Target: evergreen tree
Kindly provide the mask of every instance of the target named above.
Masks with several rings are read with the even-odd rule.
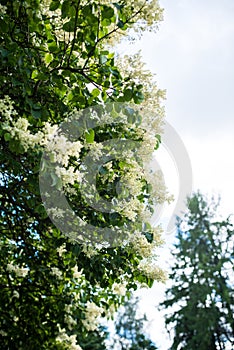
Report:
[[[147,323],[147,319],[145,314],[142,316],[138,315],[138,306],[139,298],[132,298],[126,302],[123,309],[119,311],[115,324],[116,335],[115,339],[115,343],[112,348],[120,350],[156,350],[157,348],[153,342],[149,338],[145,331],[145,327]]]
[[[170,312],[166,316],[166,325],[170,325],[174,326],[174,337],[171,349],[206,350],[213,350],[232,349],[234,338],[234,322],[233,318],[234,304],[234,293],[231,279],[233,279],[233,226],[228,218],[225,220],[216,220],[217,203],[213,198],[210,202],[201,193],[197,193],[192,196],[188,202],[188,210],[183,219],[178,219],[177,228],[177,242],[173,253],[174,259],[174,263],[170,277],[172,280],[172,286],[166,290],[166,300],[161,304],[165,309],[169,308]]]

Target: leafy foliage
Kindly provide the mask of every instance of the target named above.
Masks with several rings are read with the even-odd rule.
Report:
[[[98,330],[99,317],[111,315],[124,300],[124,296],[113,291],[113,283],[124,284],[127,294],[142,283],[152,285],[154,279],[160,279],[160,273],[153,276],[138,268],[144,257],[131,247],[103,248],[98,250],[70,239],[62,234],[52,223],[43,205],[39,188],[38,176],[43,149],[42,145],[50,135],[49,131],[64,121],[64,116],[75,110],[79,111],[87,107],[112,102],[133,102],[138,105],[144,100],[143,85],[122,77],[116,64],[115,55],[110,48],[110,42],[119,32],[124,33],[142,18],[145,23],[147,2],[134,4],[127,1],[121,1],[111,4],[106,1],[60,1],[18,0],[12,1],[0,0],[0,77],[1,153],[0,157],[1,169],[0,182],[1,190],[0,201],[1,213],[0,264],[1,268],[0,279],[0,337],[1,349],[33,350],[38,349],[95,349],[103,344],[103,336]],[[129,125],[110,125],[94,130],[88,130],[78,141],[83,146],[81,157],[92,147],[108,138],[142,139],[144,135],[137,135],[139,121],[134,120],[129,111]],[[129,219],[124,215],[115,216],[102,215],[91,210],[81,199],[78,180],[69,185],[74,190],[69,198],[77,212],[94,224],[122,226]],[[107,197],[113,197],[113,188],[105,189],[100,177],[105,175],[105,169],[100,174],[99,191]],[[137,200],[143,202],[148,197],[146,180],[140,179],[142,193]],[[123,168],[131,169],[126,160],[113,165],[113,172],[123,173]],[[65,170],[73,164],[74,172],[78,169],[76,156],[71,156]],[[58,177],[51,174],[52,186],[59,187]],[[153,236],[153,229],[148,224],[146,231]]]

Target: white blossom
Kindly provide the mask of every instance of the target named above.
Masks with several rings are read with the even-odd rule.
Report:
[[[65,253],[67,251],[66,248],[66,244],[65,243],[63,244],[59,247],[58,246],[57,251],[60,257],[64,254],[62,253]]]
[[[20,295],[19,295],[18,291],[14,290],[12,298],[14,298],[14,297],[18,299]]]
[[[7,8],[7,7],[1,4],[0,5],[0,15],[2,15],[6,14]]]
[[[139,254],[143,257],[148,257],[152,255],[152,251],[154,247],[147,239],[141,232],[135,232],[132,236],[130,241],[133,246],[133,249]]]
[[[77,343],[76,335],[70,335],[70,336],[67,334],[65,329],[61,329],[60,325],[58,325],[59,331],[59,335],[56,337],[56,341],[63,344],[67,350],[82,350],[82,349]]]
[[[0,331],[0,335],[4,337],[5,336],[7,336],[7,333],[5,331],[1,330]]]
[[[57,277],[58,279],[62,279],[63,274],[62,271],[61,271],[56,267],[51,267],[51,274]]]
[[[63,209],[59,208],[48,208],[47,211],[48,214],[55,218],[63,218],[65,213],[65,211]]]
[[[13,272],[15,273],[17,277],[26,277],[29,271],[29,268],[23,267],[21,267],[17,265],[11,264],[13,263],[8,263],[7,266],[7,271],[11,272],[9,273]]]
[[[81,279],[81,277],[83,276],[82,272],[83,274],[83,269],[80,270],[82,271],[78,271],[78,266],[76,265],[72,268],[73,276],[73,277],[77,279]]]
[[[88,331],[94,331],[98,326],[98,318],[100,317],[104,310],[102,307],[100,307],[93,302],[89,302],[89,300],[86,305],[85,317],[84,321],[83,319],[82,321],[84,325]]]
[[[74,329],[72,328],[77,325],[77,321],[74,319],[73,319],[71,315],[65,315],[64,320],[67,325],[68,325],[68,329],[70,330]]]
[[[166,282],[167,276],[165,272],[153,261],[147,260],[149,259],[145,259],[141,261],[138,267],[139,270],[149,278],[151,278],[151,279],[163,282]]]
[[[58,167],[58,165],[55,169],[55,172],[58,177],[61,178],[64,185],[70,184],[73,185],[75,181],[81,181],[82,177],[81,173],[72,166],[68,167],[67,169],[63,167]]]
[[[112,288],[114,293],[115,293],[120,296],[125,296],[126,294],[127,289],[125,284],[123,283],[113,283]]]

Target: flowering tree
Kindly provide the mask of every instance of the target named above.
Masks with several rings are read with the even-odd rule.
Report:
[[[0,1],[0,46],[1,71],[0,111],[1,121],[1,193],[0,284],[1,288],[0,341],[2,349],[92,349],[89,339],[96,336],[101,343],[103,338],[97,331],[100,317],[110,317],[131,291],[142,285],[152,286],[154,280],[163,281],[165,277],[163,271],[155,263],[155,249],[162,244],[161,228],[150,225],[147,213],[153,210],[154,205],[169,199],[158,173],[154,176],[142,166],[159,145],[163,114],[163,109],[160,104],[163,93],[152,80],[152,75],[141,66],[139,55],[122,59],[113,52],[113,45],[128,35],[130,27],[140,34],[145,29],[155,30],[162,17],[162,12],[156,0],[149,1],[133,1],[125,0],[112,3],[107,1],[63,0],[42,1],[36,0]],[[108,139],[122,140],[140,144],[137,150],[121,148],[122,158],[108,159],[98,169],[96,180],[96,192],[82,178],[92,172],[92,162],[82,166],[82,161],[90,153],[96,161],[110,152],[110,145],[104,144]],[[56,223],[67,223],[66,229],[70,229],[67,213],[45,190],[42,196],[39,184],[39,172],[42,185],[58,193],[61,198],[64,193],[75,215],[82,220],[67,234]],[[86,239],[84,221],[95,228],[109,228],[112,233],[120,234],[122,244],[110,244],[94,233],[94,240]],[[91,204],[96,194],[100,196],[115,210],[96,211]],[[119,178],[125,183],[125,189],[116,197]],[[73,123],[83,132],[77,137],[72,135]],[[83,110],[88,111],[89,119],[97,123],[87,124]],[[97,124],[103,114],[106,118],[104,124]],[[116,115],[122,115],[122,119],[115,122]],[[126,106],[126,102],[133,103],[134,107]],[[70,129],[69,138],[64,129]]]

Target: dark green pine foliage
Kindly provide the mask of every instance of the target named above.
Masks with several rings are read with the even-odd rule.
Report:
[[[188,202],[188,210],[183,219],[178,219],[177,228],[177,242],[173,253],[174,263],[170,276],[172,280],[172,286],[166,290],[166,299],[160,306],[169,309],[166,318],[166,325],[174,326],[174,337],[171,350],[179,349],[196,350],[224,350],[233,349],[234,343],[234,321],[233,317],[234,305],[233,274],[233,227],[229,218],[225,220],[216,220],[217,203],[213,199],[209,201],[201,193],[195,193]]]
[[[147,322],[147,318],[145,314],[142,316],[138,315],[138,307],[139,299],[133,297],[125,303],[123,311],[119,311],[117,319],[115,323],[115,330],[116,332],[115,343],[112,347],[112,349],[129,350],[156,350],[158,349],[148,336],[145,331],[146,326]]]
[[[107,350],[106,343],[106,339],[108,338],[109,334],[109,333],[106,327],[102,326],[99,326],[97,330],[90,332],[87,333],[85,338],[83,339],[82,346],[82,350]]]

